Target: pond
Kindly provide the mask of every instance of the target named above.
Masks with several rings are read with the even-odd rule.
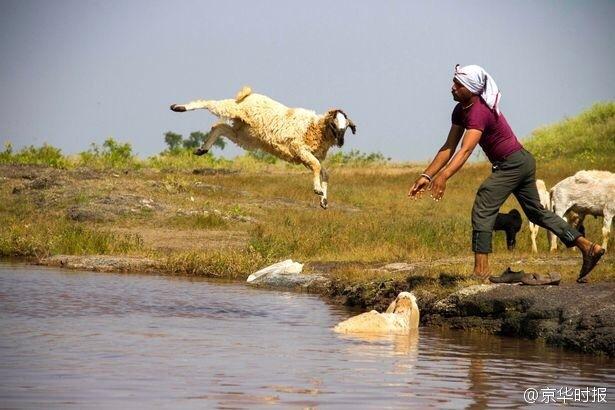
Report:
[[[417,334],[403,337],[357,338],[333,334],[332,326],[356,313],[328,303],[315,295],[255,289],[240,283],[152,275],[79,272],[4,263],[0,265],[0,408],[272,408],[463,408],[532,407],[523,398],[527,388],[544,389],[605,389],[607,402],[614,403],[615,360],[553,349],[533,341],[422,327]],[[595,407],[599,397],[589,396],[587,403],[577,402],[573,404]]]

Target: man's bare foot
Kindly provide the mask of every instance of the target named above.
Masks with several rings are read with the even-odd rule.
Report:
[[[481,283],[486,284],[490,283],[489,278],[490,274],[488,273],[478,272],[474,272],[473,276],[475,276],[473,277],[481,282]]]

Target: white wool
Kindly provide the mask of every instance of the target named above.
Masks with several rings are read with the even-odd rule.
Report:
[[[288,162],[302,164],[312,171],[313,191],[321,197],[320,203],[323,208],[327,208],[328,173],[322,167],[321,163],[330,147],[342,141],[340,135],[334,136],[326,131],[325,120],[329,121],[332,110],[325,115],[319,115],[314,111],[301,108],[290,108],[266,96],[253,93],[250,87],[245,87],[237,93],[236,99],[212,100],[198,100],[182,105],[175,104],[170,108],[175,111],[190,111],[198,109],[206,109],[224,121],[213,126],[207,140],[199,150],[206,152],[220,136],[224,136],[246,150],[262,150]],[[349,127],[354,134],[356,128],[353,122],[343,114],[340,109],[333,120],[340,131],[344,131]]]
[[[343,130],[341,129],[345,129],[348,125],[348,123],[346,117],[340,112],[339,111],[336,115],[337,125],[338,129]]]
[[[604,217],[602,230],[603,238],[602,247],[606,249],[613,217],[615,213],[615,174],[607,171],[578,171],[574,176],[566,178],[555,185],[550,192],[552,211],[562,218],[570,210],[584,216],[587,215],[600,216]],[[551,242],[551,249],[555,250],[558,246],[554,238]]]
[[[350,318],[342,322],[335,326],[334,331],[340,333],[360,333],[383,334],[408,334],[414,329],[418,329],[420,315],[415,296],[409,292],[401,292],[384,313],[380,313],[374,310]],[[408,299],[411,303],[408,307]],[[402,299],[405,302],[401,303]]]

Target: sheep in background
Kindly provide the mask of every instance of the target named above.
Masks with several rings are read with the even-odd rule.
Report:
[[[495,222],[493,230],[496,231],[500,230],[505,232],[507,245],[508,250],[513,250],[515,246],[516,242],[516,234],[520,231],[522,224],[522,219],[520,214],[518,210],[513,209],[508,213],[498,213]]]
[[[606,251],[613,217],[615,213],[615,174],[607,171],[593,171],[579,171],[574,175],[561,181],[551,189],[550,194],[552,211],[562,218],[569,210],[576,213],[581,223],[586,215],[603,216],[603,226],[602,230],[603,240],[602,246]],[[557,250],[557,239],[551,235],[551,251]]]
[[[585,228],[583,222],[584,222],[585,214],[579,214],[569,209],[564,215],[569,224],[574,227],[583,235],[585,235]],[[546,187],[546,185],[543,180],[537,178],[536,183],[541,205],[547,209],[552,209],[550,194]],[[530,221],[529,224],[529,228],[531,233],[532,249],[534,253],[538,253],[536,240],[540,227]],[[551,232],[547,230],[547,236],[549,243],[556,239],[555,235]]]
[[[199,100],[184,104],[172,104],[170,109],[177,112],[206,109],[224,121],[212,127],[208,138],[194,154],[201,155],[206,153],[220,136],[225,136],[238,145],[247,150],[259,149],[291,163],[302,164],[313,172],[313,191],[321,197],[320,204],[326,210],[328,203],[327,196],[328,174],[321,164],[331,146],[335,145],[339,147],[343,146],[345,131],[349,127],[354,135],[357,127],[341,109],[331,109],[321,116],[313,111],[300,108],[289,108],[266,96],[253,93],[250,87],[244,87],[233,99],[217,100]]]

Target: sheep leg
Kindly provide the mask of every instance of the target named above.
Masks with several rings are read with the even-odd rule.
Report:
[[[532,251],[534,253],[538,253],[536,240],[538,233],[540,227],[537,225],[530,222],[529,225],[530,233],[531,231]]]
[[[320,179],[322,166],[316,157],[308,150],[304,148],[300,148],[296,150],[297,156],[301,163],[312,171],[313,175],[313,187],[314,193],[320,196],[324,196],[324,194]]]
[[[191,111],[199,109],[207,109],[213,114],[219,117],[230,118],[234,118],[241,117],[241,113],[237,103],[232,99],[226,99],[224,100],[198,100],[190,102],[186,104],[174,104],[169,108],[173,111],[180,112]]]
[[[604,212],[603,225],[602,232],[603,238],[603,242],[602,246],[606,251],[608,242],[611,227],[612,221],[614,215],[608,212]]]
[[[323,209],[327,209],[328,204],[327,193],[329,175],[328,171],[324,168],[321,167],[320,178],[321,176],[321,185],[323,194],[320,201],[320,204]]]
[[[209,133],[206,141],[198,148],[194,152],[195,155],[203,155],[208,152],[211,147],[216,141],[219,137],[224,136],[228,138],[232,138],[235,136],[235,132],[233,128],[229,125],[225,123],[218,123],[212,127]]]
[[[578,217],[577,222],[575,227],[584,237],[585,235],[585,231],[584,220],[586,216],[585,214],[579,214]]]
[[[516,242],[516,232],[513,230],[507,229],[505,232],[506,236],[507,248],[509,250],[513,250],[515,246]]]
[[[557,243],[558,239],[556,235],[555,235],[549,231],[548,236],[550,240],[550,251],[552,252],[557,251]],[[567,218],[564,216],[565,212],[567,209],[567,207],[563,207],[559,208],[553,207],[553,211],[555,214],[563,219],[567,222],[568,222]],[[561,209],[564,209],[564,212],[561,211]]]

